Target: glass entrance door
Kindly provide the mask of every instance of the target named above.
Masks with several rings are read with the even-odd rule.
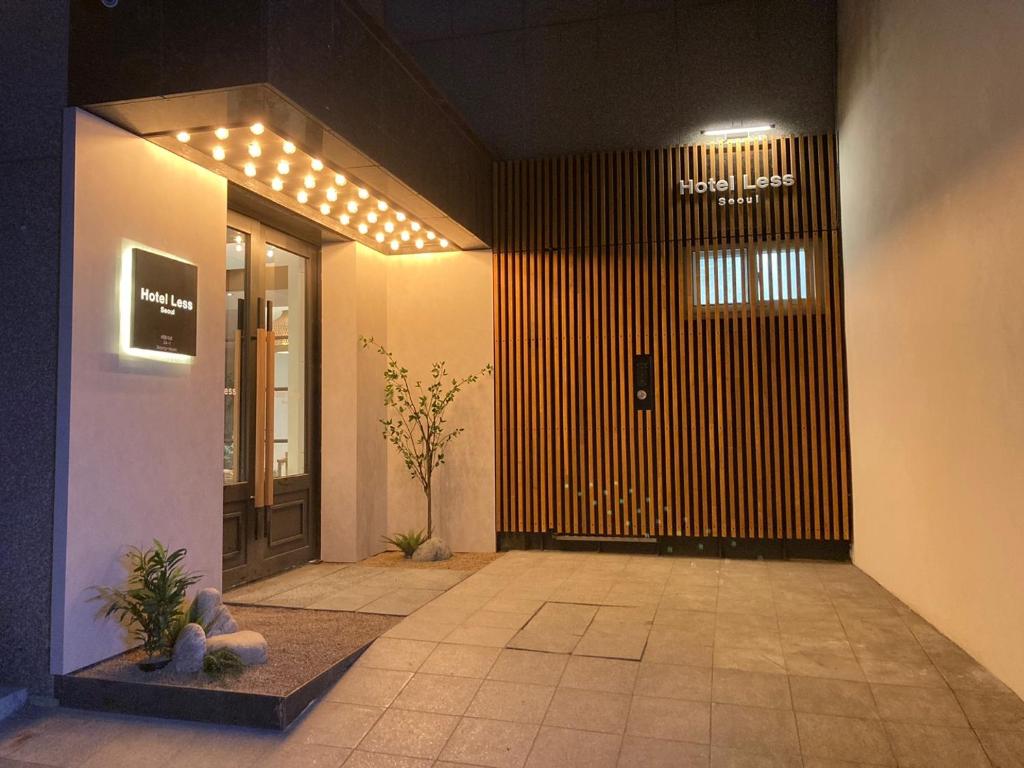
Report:
[[[315,325],[317,248],[237,214],[230,213],[226,239],[224,439],[224,587],[267,576],[319,556],[319,512],[315,410]]]

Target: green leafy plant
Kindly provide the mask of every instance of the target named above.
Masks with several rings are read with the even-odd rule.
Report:
[[[411,558],[416,549],[421,545],[426,538],[422,529],[419,531],[410,531],[406,533],[399,533],[389,537],[382,537],[385,542],[394,546],[404,553],[405,558]]]
[[[202,578],[201,574],[184,570],[184,563],[187,552],[183,547],[170,552],[160,541],[154,540],[153,546],[145,550],[133,546],[128,552],[129,578],[126,589],[97,587],[97,598],[107,602],[106,617],[114,616],[131,630],[132,636],[141,641],[143,648],[150,657],[170,654],[178,634],[188,618],[183,608],[188,589]]]
[[[465,385],[476,382],[482,376],[494,373],[490,363],[475,373],[449,379],[444,360],[432,363],[430,379],[425,386],[420,380],[410,383],[408,369],[400,365],[393,354],[371,337],[362,336],[362,347],[374,349],[386,359],[384,400],[388,417],[380,420],[383,427],[383,435],[399,452],[411,477],[419,481],[426,498],[426,538],[432,538],[432,503],[433,471],[445,463],[445,452],[450,442],[462,433],[464,428],[449,428],[446,417],[447,411]]]
[[[239,675],[244,669],[244,665],[237,653],[227,648],[221,648],[206,654],[203,660],[203,671],[212,678],[221,678],[228,675]]]

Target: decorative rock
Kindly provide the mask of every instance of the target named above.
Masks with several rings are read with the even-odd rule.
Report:
[[[222,634],[208,639],[205,650],[209,653],[224,649],[230,650],[237,654],[242,663],[247,666],[264,664],[267,660],[268,648],[266,639],[259,633],[249,630],[245,630],[227,634]]]
[[[216,588],[205,588],[196,595],[195,602],[195,609],[197,618],[200,624],[206,628],[207,637],[210,637],[237,632],[239,627],[229,610],[223,603],[221,594]]]
[[[412,556],[412,561],[423,562],[447,560],[452,556],[452,552],[446,543],[441,539],[437,537],[432,537],[421,544],[415,551]]]
[[[171,665],[173,671],[181,673],[197,673],[203,668],[203,660],[207,651],[207,638],[202,626],[196,623],[189,623],[182,628],[174,646]]]

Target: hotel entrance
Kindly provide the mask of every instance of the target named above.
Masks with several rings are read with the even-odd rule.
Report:
[[[229,212],[225,246],[225,345],[223,474],[224,478],[223,535],[223,581],[225,588],[276,573],[319,556],[319,433],[317,427],[317,346],[316,339],[318,248],[240,214]]]

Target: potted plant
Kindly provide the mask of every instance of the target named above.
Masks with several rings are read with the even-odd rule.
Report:
[[[145,550],[133,546],[128,552],[129,580],[125,589],[105,587],[97,588],[97,598],[107,603],[106,617],[114,616],[123,624],[131,629],[132,636],[140,641],[148,658],[138,665],[144,672],[160,669],[168,664],[178,633],[188,620],[184,608],[188,589],[202,578],[201,574],[184,570],[183,562],[188,550],[181,548],[170,552],[160,541],[154,540],[153,546]]]
[[[464,428],[450,428],[446,419],[448,409],[464,386],[476,382],[481,376],[493,373],[493,367],[489,364],[474,373],[450,379],[444,361],[435,362],[431,367],[430,379],[425,386],[419,379],[411,384],[408,369],[400,365],[393,354],[371,337],[360,337],[364,348],[372,348],[386,359],[384,401],[387,411],[387,418],[381,420],[384,438],[394,445],[411,477],[418,481],[425,495],[426,507],[426,540],[432,539],[432,506],[433,472],[445,462],[447,445],[463,432]]]

